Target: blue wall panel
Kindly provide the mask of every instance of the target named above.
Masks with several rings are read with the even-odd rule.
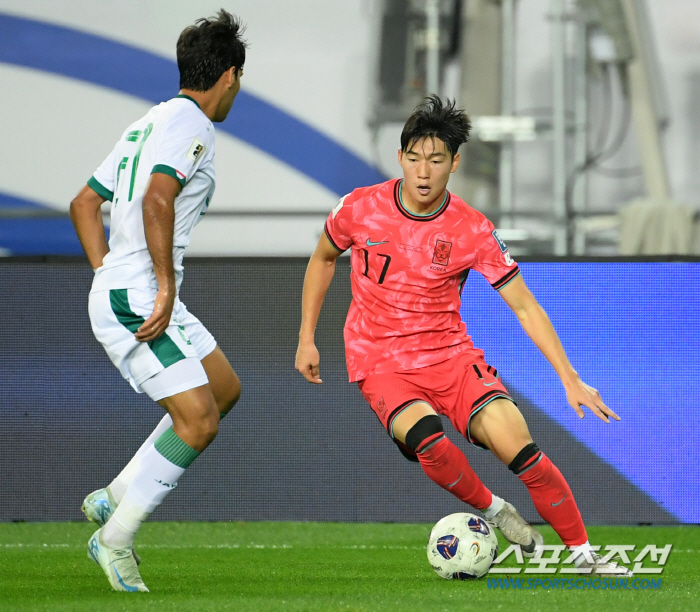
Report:
[[[521,263],[524,279],[548,314],[560,336],[572,364],[583,380],[599,390],[605,403],[623,419],[607,425],[590,413],[581,421],[568,404],[558,376],[523,331],[514,315],[478,273],[470,276],[464,288],[462,313],[476,346],[484,349],[487,361],[499,370],[503,378],[574,436],[682,521],[700,523],[700,466],[694,457],[700,442],[700,413],[697,409],[697,388],[700,377],[700,307],[697,290],[700,279],[700,263],[603,262],[599,263]]]

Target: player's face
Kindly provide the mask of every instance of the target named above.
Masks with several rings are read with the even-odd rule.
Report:
[[[221,122],[225,120],[232,107],[235,98],[240,89],[240,80],[243,74],[243,69],[237,71],[233,68],[232,76],[230,84],[225,91],[219,104],[217,107],[215,115],[213,119],[214,122]]]
[[[404,152],[399,149],[398,160],[403,170],[404,178],[403,192],[411,200],[421,208],[428,208],[438,200],[442,200],[451,173],[455,171],[459,164],[459,152],[451,157],[443,141],[437,138],[426,137],[408,145],[408,150]]]

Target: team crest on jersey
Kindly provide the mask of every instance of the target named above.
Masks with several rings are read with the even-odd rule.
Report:
[[[193,161],[197,161],[199,157],[203,154],[206,148],[204,143],[199,139],[195,137],[186,155],[187,158]]]
[[[434,251],[432,263],[444,266],[448,265],[452,244],[451,242],[437,240]]]

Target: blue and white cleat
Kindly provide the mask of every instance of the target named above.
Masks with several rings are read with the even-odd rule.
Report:
[[[149,592],[141,577],[131,548],[110,548],[103,544],[100,537],[101,528],[89,539],[87,556],[101,567],[108,579],[111,586],[115,591],[134,592]]]
[[[107,487],[90,493],[84,500],[81,509],[89,521],[103,527],[110,518],[118,506]],[[141,558],[135,551],[132,551],[136,564],[140,566]]]
[[[112,515],[118,504],[115,501],[108,488],[103,488],[90,493],[84,500],[81,509],[89,521],[95,523],[102,528]]]

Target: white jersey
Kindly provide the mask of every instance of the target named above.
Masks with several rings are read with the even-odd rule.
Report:
[[[182,281],[184,249],[189,245],[192,230],[206,212],[215,188],[214,154],[215,134],[213,125],[193,99],[183,95],[177,97],[154,107],[142,118],[129,126],[109,156],[90,179],[87,184],[101,196],[112,201],[109,246],[110,250],[97,270],[91,292],[116,289],[145,288],[157,289],[158,285],[145,236],[142,203],[151,173],[167,174],[178,180],[183,187],[174,204],[175,212],[173,248],[174,267],[178,291]]]

